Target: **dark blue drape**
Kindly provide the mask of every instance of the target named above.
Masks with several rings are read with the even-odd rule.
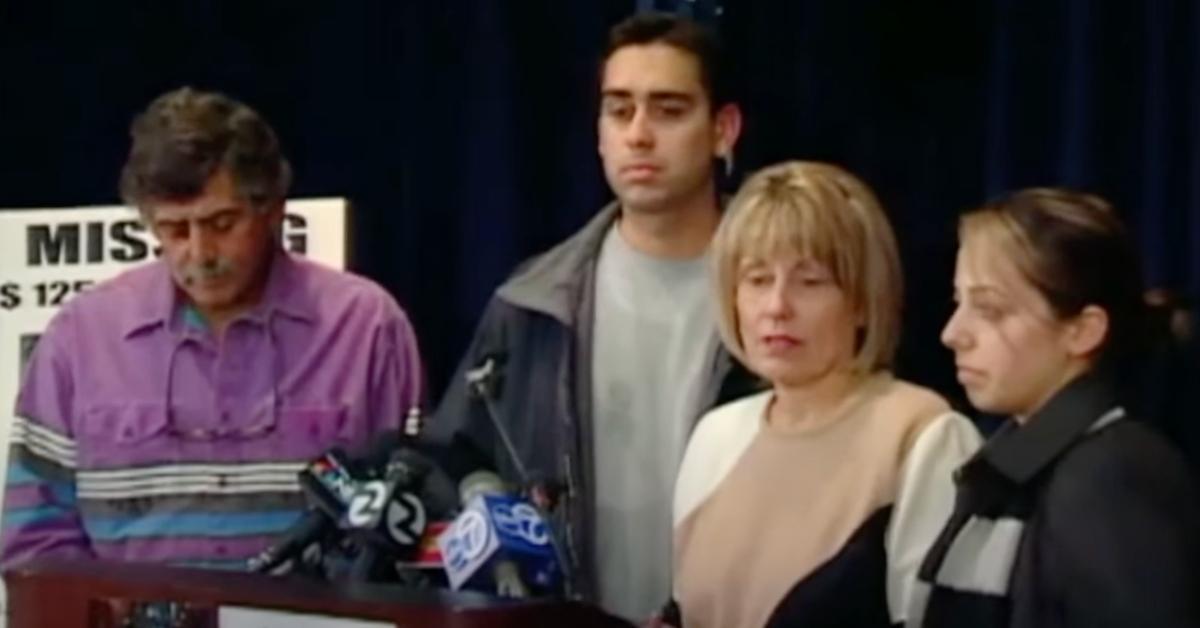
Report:
[[[560,239],[579,226],[607,198],[594,149],[595,61],[608,27],[640,3],[470,0],[379,2],[69,2],[9,0],[0,4],[0,207],[113,202],[130,116],[157,93],[182,84],[224,90],[258,107],[279,129],[297,171],[296,195],[343,195],[353,200],[354,268],[383,282],[413,314],[437,393],[462,349],[490,291],[520,260]],[[1143,248],[1148,281],[1196,296],[1200,285],[1200,8],[1190,1],[993,0],[989,2],[850,0],[652,0],[657,8],[676,6],[717,22],[728,40],[749,120],[737,161],[742,172],[785,158],[821,159],[842,163],[874,185],[891,214],[902,243],[909,292],[901,373],[953,393],[948,355],[936,342],[948,310],[955,214],[1002,190],[1026,185],[1067,184],[1098,191],[1120,207]]]

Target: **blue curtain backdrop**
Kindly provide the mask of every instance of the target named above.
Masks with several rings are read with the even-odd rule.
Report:
[[[438,395],[491,291],[519,261],[570,234],[607,199],[595,151],[595,63],[609,26],[641,5],[684,11],[715,22],[727,38],[749,121],[737,160],[741,172],[790,157],[842,163],[872,184],[888,207],[901,241],[910,291],[900,372],[954,394],[949,356],[936,342],[947,316],[955,214],[998,192],[1018,186],[1064,184],[1098,191],[1118,204],[1143,247],[1148,281],[1195,296],[1200,290],[1200,9],[1191,1],[996,0],[992,1],[732,0],[587,2],[474,0],[347,2],[82,1],[8,0],[0,4],[0,207],[113,203],[130,117],[156,94],[183,84],[225,91],[258,107],[278,127],[296,171],[296,196],[344,195],[353,201],[354,268],[386,285],[413,315]]]

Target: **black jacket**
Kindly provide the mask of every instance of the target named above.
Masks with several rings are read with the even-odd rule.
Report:
[[[492,359],[502,371],[492,403],[530,475],[563,483],[567,489],[556,514],[577,597],[594,601],[594,493],[591,422],[591,368],[595,267],[603,239],[617,217],[617,205],[610,205],[574,236],[522,266],[495,294],[486,308],[472,342],[426,430],[426,436],[441,453],[439,457],[452,476],[459,477],[481,467],[497,470],[508,481],[518,480],[513,464],[501,443],[481,401],[471,394],[466,382],[466,373]],[[703,388],[697,416],[720,403],[754,391],[758,383],[720,347],[710,357],[709,386]]]
[[[1090,374],[1073,381],[1023,426],[1005,425],[955,477],[959,487],[954,514],[922,565],[919,577],[923,585],[910,615],[910,625],[927,627],[1090,628],[1176,628],[1200,626],[1200,511],[1189,471],[1180,455],[1153,431],[1125,416],[1108,381]]]

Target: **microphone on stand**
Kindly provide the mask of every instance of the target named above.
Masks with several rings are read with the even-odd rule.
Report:
[[[560,481],[555,481],[540,474],[531,474],[515,446],[510,433],[501,418],[495,402],[499,398],[503,380],[501,366],[503,361],[500,356],[487,356],[474,368],[464,373],[468,388],[474,398],[480,400],[490,423],[495,431],[515,471],[521,486],[521,492],[529,496],[526,506],[531,508],[546,525],[553,520],[549,513],[556,509],[561,497],[567,492],[567,486]],[[549,542],[562,575],[560,579],[564,595],[569,598],[574,596],[575,589],[566,554],[555,530],[547,527]]]

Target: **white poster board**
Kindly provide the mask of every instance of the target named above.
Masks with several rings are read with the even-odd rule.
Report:
[[[217,628],[394,628],[395,624],[389,622],[349,619],[326,616],[260,609],[236,607],[219,607],[218,612]]]
[[[157,244],[134,210],[123,206],[0,210],[0,470],[7,470],[8,438],[22,367],[38,336],[63,302],[92,284],[108,279],[127,269],[154,259]],[[344,198],[288,200],[283,232],[284,247],[340,270],[346,265],[348,206]],[[3,495],[3,483],[0,479],[0,499]],[[4,616],[0,611],[0,627]]]

